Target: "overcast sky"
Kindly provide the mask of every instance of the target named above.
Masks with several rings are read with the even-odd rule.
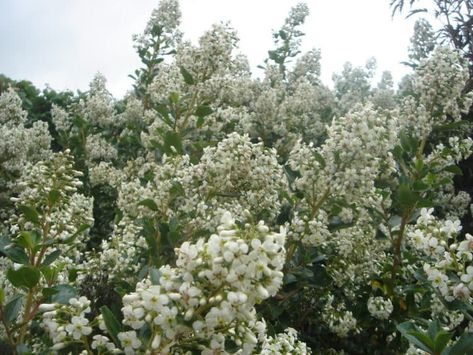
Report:
[[[132,35],[143,31],[152,10],[158,5],[159,0],[0,0],[0,72],[17,80],[28,79],[41,88],[46,84],[57,90],[86,90],[90,81],[96,72],[102,72],[107,78],[109,90],[119,98],[131,87],[131,80],[127,77],[140,65],[139,59],[133,48]],[[402,15],[392,18],[388,0],[306,0],[311,12],[304,27],[306,34],[302,49],[320,48],[322,53],[322,77],[324,82],[330,86],[332,73],[341,71],[344,63],[349,61],[356,65],[363,65],[370,56],[377,58],[379,74],[384,70],[391,70],[396,81],[407,72],[407,68],[399,63],[407,59],[407,50],[414,23],[413,19],[406,20]],[[186,38],[195,41],[212,23],[229,20],[240,35],[240,51],[247,55],[254,72],[258,72],[256,66],[262,63],[272,45],[271,31],[281,26],[291,7],[297,4],[298,0],[181,0],[182,28]]]

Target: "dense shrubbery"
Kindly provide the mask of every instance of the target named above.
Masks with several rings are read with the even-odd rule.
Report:
[[[336,76],[333,91],[320,82],[320,51],[300,53],[301,29],[309,9],[302,3],[293,8],[280,30],[274,32],[275,48],[269,51],[262,80],[252,78],[246,58],[236,52],[238,41],[235,31],[227,24],[214,25],[195,45],[182,40],[178,0],[162,0],[142,35],[135,38],[136,48],[144,66],[134,72],[134,89],[118,102],[107,92],[105,79],[98,74],[84,94],[40,92],[27,82],[16,83],[2,76],[0,86],[0,265],[0,317],[1,353],[112,354],[116,353],[179,354],[304,354],[308,353],[397,354],[404,353],[465,354],[473,350],[473,236],[462,231],[462,220],[470,215],[470,195],[454,184],[454,176],[463,173],[457,165],[471,155],[473,143],[467,118],[473,97],[465,88],[470,79],[467,61],[451,47],[436,45],[431,28],[424,22],[417,23],[409,58],[414,71],[395,92],[390,73],[384,73],[377,87],[370,86],[376,63],[370,59],[365,69],[348,65]]]

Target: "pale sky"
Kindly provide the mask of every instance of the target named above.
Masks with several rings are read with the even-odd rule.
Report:
[[[152,11],[158,4],[159,0],[0,0],[0,72],[16,80],[27,79],[42,89],[46,83],[54,89],[86,90],[95,73],[100,72],[107,78],[109,90],[117,97],[123,96],[131,87],[132,80],[127,76],[140,66],[139,59],[133,48],[132,35],[142,32]],[[407,60],[407,50],[413,30],[414,19],[406,19],[398,15],[392,18],[388,0],[306,0],[311,12],[303,28],[306,33],[303,42],[303,49],[320,48],[322,55],[322,80],[330,86],[333,72],[341,72],[344,62],[349,61],[356,65],[364,65],[368,57],[375,57],[378,64],[378,73],[390,69],[396,82],[409,70],[399,62]],[[262,64],[272,46],[272,30],[281,26],[291,7],[300,2],[296,0],[181,0],[182,29],[186,38],[194,41],[215,22],[229,21],[238,32],[240,39],[240,51],[248,56],[254,74],[258,74],[257,65]]]

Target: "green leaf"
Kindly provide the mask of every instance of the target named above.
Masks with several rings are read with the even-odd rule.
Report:
[[[418,144],[418,142],[416,138],[409,135],[405,131],[401,131],[400,136],[400,140],[403,150],[411,154],[415,154]]]
[[[111,337],[118,346],[119,342],[117,336],[118,334],[121,330],[121,325],[111,310],[106,306],[102,306],[100,309],[105,324],[108,332]]]
[[[454,174],[462,176],[463,174],[462,170],[456,165],[450,165],[443,169],[443,171],[449,172]]]
[[[78,270],[74,268],[73,268],[68,271],[68,278],[69,282],[75,282],[77,279],[78,274]]]
[[[80,225],[76,232],[70,237],[62,242],[63,244],[67,244],[73,241],[82,233],[91,227],[91,226],[87,224],[84,224]],[[56,240],[52,239],[49,244],[44,244],[46,245],[50,245]]]
[[[424,191],[428,189],[429,189],[429,185],[419,180],[413,183],[413,190],[416,191]]]
[[[176,148],[175,149],[178,153],[182,153],[183,151],[181,138],[178,133],[171,131],[169,131],[165,134],[164,139],[164,148],[165,152],[169,154],[173,154],[175,152],[170,148],[172,147]]]
[[[398,145],[393,149],[393,155],[397,162],[398,162],[402,161],[403,151],[402,147]]]
[[[284,41],[287,40],[287,33],[285,31],[281,30],[278,32],[278,33],[282,40],[283,39]]]
[[[51,190],[48,195],[48,201],[51,206],[53,206],[57,203],[61,196],[61,195],[60,191],[56,190]]]
[[[399,204],[403,209],[406,208],[410,208],[415,206],[419,197],[418,193],[411,190],[410,186],[406,184],[400,184],[396,193],[396,199]]]
[[[7,324],[9,324],[14,320],[16,319],[19,312],[21,308],[23,299],[23,295],[16,294],[5,306],[4,311],[4,318]]]
[[[52,263],[61,255],[61,251],[58,249],[57,249],[53,251],[46,256],[42,263],[42,265],[46,266],[51,264]]]
[[[170,195],[174,198],[179,196],[183,196],[185,195],[185,191],[181,184],[179,183],[174,183],[169,192],[170,192]]]
[[[57,270],[56,268],[52,268],[48,266],[41,266],[40,269],[41,272],[45,278],[47,282],[52,283],[50,282],[54,281],[55,277],[57,274]]]
[[[151,281],[153,285],[159,285],[160,282],[159,281],[161,276],[161,272],[156,268],[155,267],[151,267],[148,272],[149,272],[149,274]]]
[[[433,340],[436,336],[438,332],[442,329],[440,322],[438,320],[434,320],[430,322],[429,325],[427,332],[428,336]]]
[[[7,274],[7,279],[11,282],[13,286],[20,288],[21,287],[25,287],[30,289],[36,286],[40,280],[41,274],[38,268],[31,266],[23,266],[16,270],[12,269],[8,269]]]
[[[420,198],[417,204],[416,203],[416,207],[421,208],[426,208],[435,207],[435,204],[433,200],[429,198]]]
[[[35,208],[25,205],[21,205],[18,207],[26,219],[36,225],[39,225],[40,223],[39,219],[39,215]]]
[[[33,243],[33,237],[30,231],[21,231],[19,235],[15,240],[16,243],[22,247],[27,249],[31,249],[33,248],[35,243]]]
[[[207,105],[201,105],[197,107],[194,113],[196,116],[200,117],[204,117],[209,115],[214,112],[213,111],[211,107]]]
[[[137,204],[140,206],[144,206],[155,212],[158,211],[158,207],[156,203],[153,199],[148,199],[150,198],[142,200]]]
[[[205,121],[203,116],[199,116],[196,121],[196,127],[198,128],[202,127]]]
[[[225,347],[225,352],[231,354],[233,354],[240,350],[240,347],[230,338],[226,338],[225,341],[224,345]]]
[[[443,131],[447,131],[459,129],[460,128],[469,122],[470,121],[465,120],[461,120],[459,121],[458,121],[434,127],[435,130]]]
[[[169,96],[169,100],[171,104],[176,104],[179,100],[179,94],[176,92],[171,92]]]
[[[313,151],[313,155],[316,160],[320,165],[322,169],[324,169],[326,165],[326,161],[325,160],[320,153],[319,153],[315,151],[314,153]]]
[[[16,263],[23,264],[27,264],[29,263],[29,259],[27,255],[23,249],[18,247],[12,247],[4,251],[2,251],[6,256],[14,262]]]
[[[272,51],[268,51],[268,54],[269,58],[278,64],[283,64],[284,60],[284,57],[280,56],[277,51],[271,50]]]
[[[464,333],[456,342],[450,349],[449,347],[448,355],[461,355],[470,354],[473,348],[473,333]]]
[[[289,274],[284,274],[283,281],[284,285],[287,285],[292,283],[297,282],[297,278],[294,274],[288,273]]]
[[[183,76],[184,80],[187,85],[194,85],[195,83],[195,82],[192,76],[185,68],[181,66],[180,69],[181,75]]]
[[[52,296],[58,293],[59,291],[56,289],[52,287],[48,288],[49,287],[46,287],[42,289],[42,294],[45,299],[47,299]]]
[[[436,335],[434,339],[434,352],[438,354],[442,352],[445,348],[450,339],[452,338],[453,334],[449,333],[444,330],[440,330]]]
[[[71,286],[66,284],[61,284],[63,285],[57,285],[52,288],[58,292],[51,297],[51,302],[53,303],[68,304],[69,300],[74,297],[77,297],[77,293],[76,289]]]
[[[408,321],[409,322],[404,322],[397,325],[397,328],[406,339],[413,344],[422,350],[427,352],[432,353],[433,343],[431,339],[426,335],[418,331],[414,324]],[[423,344],[425,340],[428,344]]]
[[[31,355],[33,354],[27,345],[22,343],[23,344],[20,344],[16,345],[16,353],[19,355]]]

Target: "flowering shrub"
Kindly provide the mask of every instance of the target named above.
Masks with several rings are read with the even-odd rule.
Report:
[[[370,87],[376,64],[371,59],[363,69],[348,65],[336,76],[333,91],[321,83],[320,50],[299,53],[308,6],[295,5],[281,28],[273,33],[274,48],[268,52],[261,79],[252,78],[246,57],[238,53],[238,36],[229,24],[214,24],[195,45],[186,41],[180,30],[180,13],[178,0],[162,0],[141,35],[133,37],[143,66],[135,71],[133,90],[117,101],[107,91],[105,78],[97,74],[87,91],[66,100],[51,100],[45,116],[24,108],[22,100],[12,87],[0,93],[0,288],[0,352],[9,354],[53,353],[64,354],[220,354],[401,353],[464,354],[473,349],[473,236],[466,221],[471,217],[470,192],[458,189],[459,164],[471,155],[473,147],[467,120],[473,97],[463,89],[469,78],[467,65],[457,52],[446,46],[436,46],[430,26],[418,22],[409,58],[414,69],[396,92],[388,71],[376,87]]]

